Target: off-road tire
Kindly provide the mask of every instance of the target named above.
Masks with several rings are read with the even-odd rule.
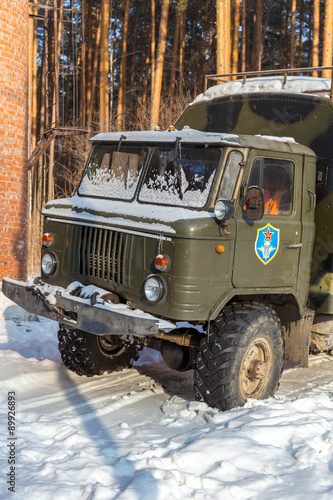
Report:
[[[102,337],[78,330],[61,328],[58,333],[58,345],[62,360],[69,369],[79,375],[89,376],[100,375],[106,372],[109,373],[121,370],[125,368],[129,368],[138,357],[140,348],[136,343],[131,344],[123,342],[117,337]]]
[[[284,354],[284,346],[283,333],[280,321],[274,310],[267,306],[253,302],[242,302],[228,306],[214,322],[201,342],[201,349],[197,356],[194,377],[196,399],[203,399],[209,406],[218,408],[223,411],[243,405],[248,398],[259,399],[265,399],[273,395],[278,387],[283,368]]]

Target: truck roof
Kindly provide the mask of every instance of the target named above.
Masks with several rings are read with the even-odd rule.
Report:
[[[309,148],[298,143],[291,137],[279,137],[275,136],[234,134],[211,132],[204,132],[186,127],[181,130],[154,131],[139,131],[123,132],[101,133],[90,139],[93,143],[118,143],[122,140],[122,144],[135,143],[139,143],[154,144],[158,143],[169,144],[175,144],[178,139],[180,143],[202,145],[235,146],[248,147],[273,151],[287,152],[315,156],[315,153]]]
[[[185,125],[206,132],[220,132],[241,135],[263,135],[281,137],[292,137],[297,142],[312,149],[319,158],[333,158],[333,99],[329,98],[331,83],[330,79],[306,77],[290,77],[283,86],[283,77],[261,77],[256,79],[230,81],[210,88],[204,93],[197,97],[184,111],[175,123],[175,128],[182,129]],[[324,88],[324,95],[320,91],[320,86]],[[311,87],[313,93],[307,93]]]

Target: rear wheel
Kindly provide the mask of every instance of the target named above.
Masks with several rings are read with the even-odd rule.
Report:
[[[61,328],[58,333],[59,349],[62,360],[67,367],[79,375],[91,376],[96,375],[100,375],[107,371],[109,373],[130,367],[134,361],[138,358],[140,348],[134,343],[130,344],[123,341],[118,337],[114,336],[97,336],[80,330],[76,330]]]
[[[248,398],[263,399],[273,395],[277,389],[283,366],[283,357],[284,349],[283,334],[279,318],[271,308],[254,302],[246,302],[228,306],[211,326],[210,331],[201,343],[201,349],[196,358],[195,381],[196,397],[205,401],[208,405],[224,410],[243,405]]]

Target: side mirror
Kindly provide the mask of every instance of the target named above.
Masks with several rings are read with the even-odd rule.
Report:
[[[264,196],[262,191],[259,187],[255,186],[250,186],[247,191],[244,197],[244,209],[247,217],[252,220],[261,220],[264,214]]]
[[[218,199],[215,204],[214,210],[215,218],[221,222],[226,222],[232,218],[234,214],[234,206],[232,202],[228,200],[220,199]]]

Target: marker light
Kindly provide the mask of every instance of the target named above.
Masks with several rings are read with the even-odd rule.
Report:
[[[173,126],[169,126],[168,129],[168,131],[174,131],[177,129]]]
[[[44,247],[50,247],[53,242],[53,238],[51,234],[49,233],[44,233],[42,239],[42,243]]]
[[[160,254],[158,255],[157,255],[154,262],[155,266],[156,269],[160,271],[164,271],[167,269],[168,261],[166,257],[164,255]]]
[[[216,252],[219,253],[223,253],[225,249],[226,248],[222,245],[220,244],[216,246]]]

